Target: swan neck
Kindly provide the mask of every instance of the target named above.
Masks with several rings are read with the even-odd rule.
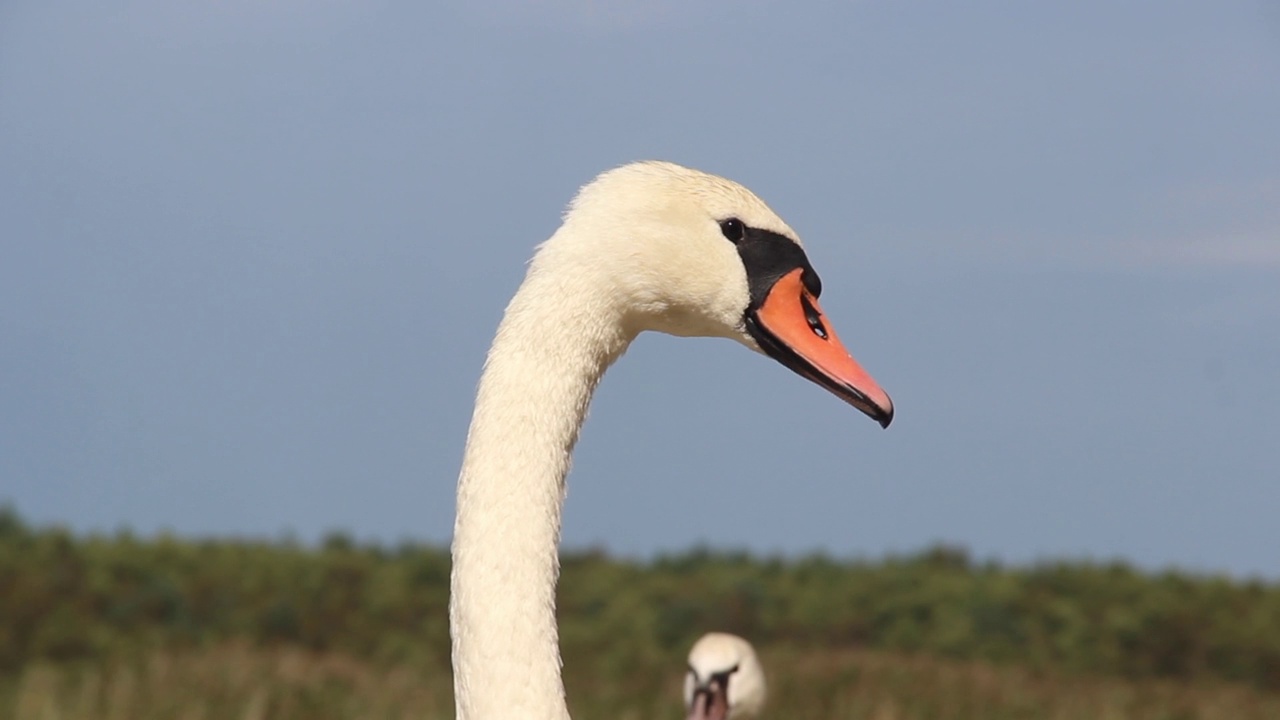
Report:
[[[631,340],[607,286],[595,286],[580,273],[567,278],[541,271],[539,257],[507,309],[492,346],[481,378],[458,486],[450,605],[457,718],[461,720],[492,720],[516,718],[567,720],[568,716],[562,683],[555,606],[561,515],[571,454],[595,387],[609,365],[620,356]]]

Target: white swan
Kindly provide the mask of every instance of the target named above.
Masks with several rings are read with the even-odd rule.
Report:
[[[762,667],[751,644],[743,638],[731,634],[714,632],[705,634],[693,646],[688,656],[688,665],[684,685],[684,699],[688,720],[745,720],[759,715],[766,700],[766,683]]]
[[[675,335],[728,337],[770,355],[799,374],[823,386],[887,427],[894,413],[888,396],[845,350],[817,305],[821,285],[794,232],[754,194],[732,181],[669,163],[644,161],[608,171],[581,189],[566,212],[562,226],[539,248],[498,329],[480,381],[457,490],[450,614],[457,718],[461,720],[562,720],[568,717],[560,671],[555,600],[564,480],[588,403],[601,376],[641,331],[654,330]],[[767,423],[759,429],[763,438],[771,431]]]

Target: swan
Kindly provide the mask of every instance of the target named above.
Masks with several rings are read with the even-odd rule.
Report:
[[[457,487],[452,558],[450,613],[456,712],[458,720],[566,720],[568,713],[562,683],[555,604],[562,505],[571,455],[595,387],[604,373],[642,331],[729,338],[769,356],[841,398],[887,428],[894,414],[891,399],[843,347],[818,304],[821,285],[795,232],[752,192],[730,180],[667,162],[645,161],[608,170],[581,188],[564,213],[561,226],[537,250],[498,327],[479,382]],[[767,420],[759,430],[767,438]]]
[[[688,668],[684,683],[684,699],[688,720],[745,720],[759,715],[766,699],[766,685],[763,671],[752,645],[740,636],[724,633],[714,632],[705,634],[694,644],[688,656]]]

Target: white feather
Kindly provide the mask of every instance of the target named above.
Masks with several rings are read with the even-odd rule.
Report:
[[[731,338],[758,350],[741,325],[749,299],[745,269],[733,245],[723,237],[718,222],[734,215],[749,225],[796,237],[783,221],[749,190],[728,180],[668,163],[645,161],[604,173],[577,193],[558,231],[537,250],[524,282],[508,306],[487,359],[480,383],[458,484],[450,611],[458,720],[561,720],[568,717],[561,680],[555,605],[561,511],[570,457],[595,387],[604,372],[642,331]]]
[[[724,633],[715,632],[705,634],[693,646],[688,656],[689,669],[685,676],[684,697],[686,709],[690,708],[694,698],[694,692],[700,683],[704,683],[715,674],[727,672],[737,667],[728,680],[728,720],[744,720],[758,716],[761,712],[766,701],[767,691],[764,672],[752,645],[740,636]]]

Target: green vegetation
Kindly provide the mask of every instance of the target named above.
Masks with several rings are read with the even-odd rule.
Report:
[[[0,680],[0,716],[10,720],[375,720],[442,720],[453,717],[450,675],[407,664],[381,664],[335,652],[311,652],[292,647],[267,648],[234,643],[195,650],[153,651],[138,658],[85,665],[33,664],[11,679]],[[914,657],[871,651],[806,651],[773,646],[761,653],[769,672],[771,717],[789,720],[1105,720],[1273,720],[1280,716],[1280,696],[1236,684],[1046,675],[1012,667]],[[680,662],[644,668],[645,677],[630,691],[612,675],[580,658],[565,667],[572,712],[577,719],[655,720],[683,718],[679,700]]]
[[[679,717],[677,690],[685,651],[696,637],[710,628],[740,633],[756,643],[770,675],[774,716],[796,718],[1280,718],[1280,585],[1168,573],[1150,576],[1121,565],[1049,564],[1020,570],[971,562],[961,550],[936,548],[920,554],[872,563],[840,562],[820,557],[789,561],[698,551],[641,565],[586,552],[564,558],[559,605],[567,684],[578,717]],[[139,540],[129,535],[79,538],[57,529],[31,529],[11,510],[0,509],[0,716],[77,718],[250,717],[294,718],[452,717],[447,638],[448,554],[442,547],[363,547],[334,534],[317,550],[283,542]]]

